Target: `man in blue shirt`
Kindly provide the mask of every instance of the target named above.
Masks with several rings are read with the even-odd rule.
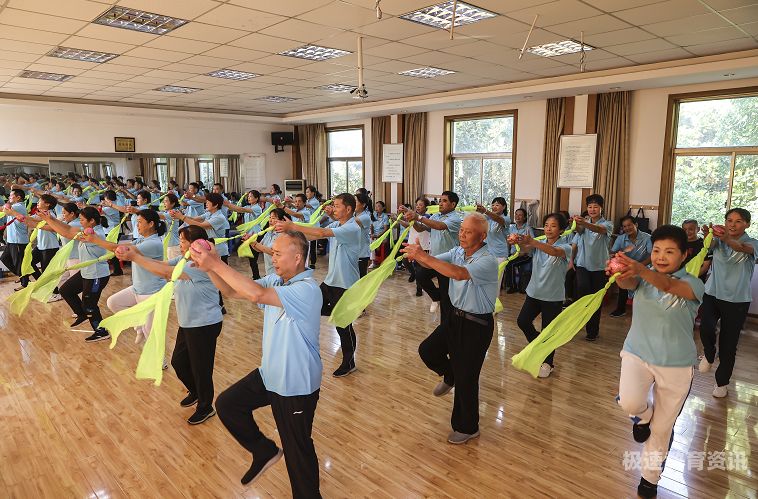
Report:
[[[613,231],[613,224],[605,219],[602,214],[604,203],[603,197],[598,194],[592,194],[586,198],[588,217],[575,216],[576,232],[572,241],[572,248],[576,255],[575,262],[578,297],[595,293],[604,287],[607,280],[605,273],[605,268],[609,255],[610,238]],[[600,309],[598,309],[586,324],[586,341],[595,341],[599,335],[600,317]]]
[[[277,232],[296,230],[301,231],[310,240],[328,238],[330,247],[328,272],[321,286],[323,301],[320,315],[329,316],[333,308],[347,289],[360,279],[358,262],[361,246],[361,229],[354,219],[356,200],[352,194],[343,193],[336,196],[332,204],[325,209],[328,215],[336,221],[323,228],[296,225],[290,221],[277,221]],[[351,323],[346,328],[336,327],[340,339],[343,358],[341,364],[333,373],[334,378],[346,376],[356,370],[355,355],[357,336]]]
[[[433,214],[430,218],[426,218],[413,211],[406,210],[406,221],[414,222],[413,227],[418,232],[427,231],[431,232],[430,255],[435,256],[445,253],[454,247],[458,245],[458,232],[461,226],[462,219],[460,213],[455,211],[459,200],[458,195],[451,191],[446,191],[441,194],[439,205],[439,213]],[[417,274],[416,278],[421,287],[433,301],[429,311],[433,313],[437,311],[442,300],[442,308],[441,317],[443,321],[448,314],[449,303],[447,298],[448,278],[434,269],[421,266],[416,268]],[[435,286],[432,280],[436,276],[439,286]]]
[[[0,261],[11,272],[20,278],[21,287],[14,290],[17,291],[28,285],[29,280],[29,276],[22,276],[21,267],[25,248],[29,241],[29,234],[26,224],[16,219],[16,215],[7,215],[3,223],[6,246]],[[14,213],[17,213],[24,218],[27,212],[24,202],[25,198],[24,191],[14,186],[11,191],[8,197],[8,204],[10,204]]]
[[[624,254],[645,266],[650,263],[650,256],[652,252],[652,243],[650,234],[639,231],[634,217],[627,215],[621,219],[623,233],[617,237],[611,249],[611,253],[623,252]],[[618,318],[626,315],[626,306],[629,294],[627,289],[619,287],[618,299],[616,309],[610,315],[611,317]]]
[[[322,367],[319,351],[320,314],[322,302],[318,284],[312,277],[313,271],[305,268],[309,243],[301,232],[287,230],[280,234],[273,246],[276,274],[270,274],[259,280],[253,281],[224,264],[214,249],[208,250],[191,246],[192,257],[201,270],[207,271],[213,282],[224,294],[256,303],[264,310],[264,317],[261,366],[220,394],[216,402],[217,412],[223,424],[236,440],[253,455],[253,463],[241,480],[242,484],[250,484],[284,455],[294,497],[320,497],[318,460],[311,436],[313,420],[319,396]],[[271,439],[263,435],[252,416],[254,409],[270,405],[282,443],[283,453]]]
[[[435,257],[428,254],[418,244],[408,244],[403,251],[409,259],[435,271],[449,279],[448,295],[449,301],[448,316],[442,318],[441,323],[419,346],[420,357],[428,367],[444,379],[433,390],[434,396],[441,396],[447,393],[455,386],[453,411],[451,419],[452,432],[447,436],[450,444],[461,444],[479,436],[479,377],[485,357],[493,336],[494,324],[493,314],[499,289],[497,259],[489,253],[485,240],[488,234],[488,221],[481,213],[472,213],[466,217],[460,228],[460,243],[448,251]]]

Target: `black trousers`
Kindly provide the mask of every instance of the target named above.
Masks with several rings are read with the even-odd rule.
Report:
[[[224,303],[222,294],[219,290],[219,304],[222,308],[224,307]],[[227,255],[225,256],[221,256],[220,259],[226,264],[228,264],[228,260],[229,256]]]
[[[582,267],[576,267],[576,276],[578,297],[582,297],[596,292],[603,288],[607,281],[607,277],[604,271],[589,271]],[[601,306],[592,316],[586,325],[587,336],[591,338],[596,338],[599,333],[601,310]]]
[[[62,297],[70,307],[72,311],[80,317],[87,316],[93,329],[98,329],[102,316],[98,304],[102,292],[109,280],[109,276],[95,279],[86,279],[81,276],[81,272],[77,272],[62,285],[60,286],[59,290]],[[82,295],[80,300],[79,294]]]
[[[309,262],[311,267],[314,268],[316,263],[318,250],[318,240],[311,240],[309,243]]]
[[[59,248],[55,248],[42,250],[34,248],[32,254],[32,266],[34,270],[32,275],[33,275],[36,281],[46,269],[50,262],[57,252]],[[39,264],[40,268],[38,270],[36,265]]]
[[[259,256],[260,254],[254,250],[250,249],[254,257],[248,258],[250,267],[252,272],[253,279],[257,280],[261,278],[259,269],[258,264]]]
[[[206,409],[212,407],[214,392],[213,373],[217,338],[220,334],[223,322],[199,327],[187,328],[179,327],[171,360],[171,364],[180,380],[189,392],[197,396],[198,400],[198,409]]]
[[[576,288],[576,269],[572,266],[567,272],[565,278],[565,295],[567,300],[575,301],[577,295]]]
[[[29,276],[21,276],[21,268],[26,244],[7,243],[0,260],[5,267],[12,273],[19,277],[22,287],[28,285],[29,280]]]
[[[437,272],[436,270],[424,267],[420,265],[416,265],[416,275],[417,289],[419,285],[429,296],[434,302],[440,302],[441,312],[441,319],[445,319],[450,312],[451,306],[448,293],[449,283],[449,278]],[[436,277],[440,286],[435,285],[432,279]]]
[[[527,295],[517,319],[518,326],[522,331],[530,343],[539,335],[534,326],[533,322],[539,314],[541,316],[542,324],[540,328],[544,330],[561,312],[563,301],[552,302],[535,299]],[[554,351],[548,355],[544,361],[553,367]]]
[[[505,285],[507,289],[517,289],[521,291],[525,291],[531,276],[531,272],[526,271],[527,266],[531,261],[531,256],[523,255],[516,258],[506,266],[505,275]],[[516,277],[518,274],[518,282],[516,282]]]
[[[343,359],[340,366],[347,366],[351,368],[355,366],[355,352],[357,345],[357,337],[352,324],[349,324],[346,328],[336,327],[340,340]],[[322,303],[321,316],[329,316],[335,306],[346,290],[344,288],[334,287],[321,283],[320,287],[322,294]]]
[[[700,338],[703,345],[705,357],[713,364],[716,354],[716,325],[720,318],[721,323],[718,338],[718,354],[720,362],[715,374],[715,379],[718,386],[728,386],[734,368],[738,342],[741,331],[745,322],[750,304],[749,302],[736,303],[720,300],[708,294],[704,294],[701,312]]]
[[[491,314],[477,315],[477,321],[458,316],[451,311],[449,315],[419,346],[419,355],[428,368],[444,378],[446,383],[455,386],[453,410],[451,420],[452,429],[465,434],[472,434],[478,432],[479,414],[479,377],[486,354],[492,339],[494,328],[494,320]]]
[[[370,262],[370,258],[368,257],[362,257],[364,258],[359,258],[358,262],[359,268],[359,275],[361,278],[365,276],[367,274],[368,266]]]
[[[625,312],[629,295],[628,290],[618,287],[618,293],[616,310]]]
[[[314,416],[319,396],[319,389],[309,395],[297,396],[282,396],[267,390],[258,369],[256,369],[221,393],[216,402],[216,409],[223,424],[240,445],[253,454],[253,458],[270,454],[276,448],[276,444],[261,432],[253,417],[253,410],[270,405],[281,440],[287,469],[294,498],[320,498],[319,485],[319,469],[318,460],[311,436]]]

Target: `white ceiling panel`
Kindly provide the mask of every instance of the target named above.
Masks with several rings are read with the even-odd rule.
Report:
[[[145,47],[181,52],[191,54],[200,54],[207,51],[221,46],[220,44],[182,38],[162,36],[143,45]]]
[[[31,54],[42,55],[47,53],[55,47],[54,45],[50,45],[10,40],[0,38],[0,55],[5,51],[19,52]],[[1,32],[0,36],[2,36]]]
[[[519,10],[509,13],[508,16],[521,21],[530,25],[533,21],[535,15],[539,15],[538,23],[542,27],[547,27],[583,18],[594,17],[602,14],[602,12],[578,0],[558,0],[553,2]]]
[[[199,22],[251,32],[255,32],[264,28],[286,20],[286,18],[278,15],[257,10],[249,9],[233,5],[224,4],[201,16],[196,19]]]
[[[441,31],[437,29],[415,23],[398,18],[383,18],[382,20],[360,27],[354,27],[352,31],[389,40],[402,41],[406,38],[427,33]]]
[[[126,66],[145,69],[158,68],[162,67],[167,63],[164,61],[135,57],[127,55],[123,55],[113,61],[122,66]]]
[[[133,49],[136,45],[116,42],[107,40],[88,38],[75,35],[65,39],[65,46],[78,49],[91,50],[110,53],[121,54]]]
[[[76,19],[86,21],[90,21],[100,16],[108,7],[100,3],[84,0],[69,0],[61,1],[39,0],[10,0],[7,7],[33,12],[61,17],[71,19]]]
[[[244,62],[253,61],[269,55],[269,52],[248,49],[226,45],[224,45],[207,51],[201,55],[209,57],[215,57]]]
[[[709,30],[701,32],[665,37],[670,42],[683,47],[728,41],[741,38],[745,38],[745,34],[739,30],[733,27],[724,28]]]
[[[585,42],[595,47],[606,47],[612,45],[616,45],[624,43],[632,43],[652,39],[656,36],[637,27],[630,28],[598,34],[590,34],[585,37]]]
[[[201,15],[221,5],[222,1],[206,0],[121,0],[119,4],[135,9],[139,9],[154,13],[188,20],[192,20]]]
[[[366,36],[353,31],[345,31],[341,32],[333,32],[330,36],[315,40],[316,45],[324,46],[353,52],[357,50],[357,40],[360,35],[363,38],[362,43],[365,54],[371,48],[387,44],[389,41],[383,38],[379,38],[370,36]]]
[[[624,57],[628,59],[640,64],[652,63],[693,57],[693,54],[684,49],[676,47],[678,48],[656,51],[628,55]]]
[[[88,38],[92,38],[100,40],[107,40],[126,44],[139,45],[146,43],[155,39],[157,35],[125,29],[117,28],[96,24],[88,24],[76,33],[77,35]]]
[[[666,1],[615,12],[614,15],[631,24],[639,26],[660,22],[679,19],[685,14],[692,16],[693,15],[708,13],[708,9],[701,5],[698,1],[692,0],[668,0]]]
[[[35,29],[57,33],[72,34],[88,24],[88,21],[75,20],[49,15],[9,8],[0,11],[0,24],[22,27],[32,27]]]
[[[186,53],[166,50],[148,47],[140,46],[129,51],[124,54],[126,56],[168,62],[178,62],[192,56]]]
[[[643,29],[661,37],[667,37],[673,35],[687,34],[699,31],[727,27],[731,25],[716,14],[701,14],[701,15],[685,17],[675,20],[645,25],[642,26]]]
[[[300,19],[322,25],[340,28],[347,26],[360,26],[373,23],[377,21],[375,9],[361,7],[346,3],[338,2],[334,2],[310,11],[300,16]]]
[[[4,39],[29,42],[41,44],[46,44],[57,45],[68,37],[64,34],[38,30],[31,27],[22,27],[0,24],[0,36]]]
[[[336,35],[344,31],[340,29],[328,27],[297,19],[290,19],[260,30],[261,34],[308,43],[324,38]]]
[[[758,3],[755,4],[734,9],[724,10],[719,13],[725,16],[730,21],[736,24],[744,24],[758,21]]]
[[[427,51],[427,49],[398,42],[389,42],[370,48],[364,48],[364,54],[378,56],[386,58],[401,58],[419,54]]]
[[[291,0],[275,2],[273,1],[249,0],[228,0],[229,4],[255,9],[288,17],[294,17],[309,11],[315,9],[333,2],[335,0]]]
[[[691,45],[687,47],[687,51],[691,52],[699,56],[711,54],[715,50],[721,52],[730,52],[744,50],[754,49],[758,48],[758,43],[752,38],[742,38],[738,39],[711,43],[700,45]]]
[[[40,55],[36,54],[32,54],[20,52],[8,51],[3,51],[2,55],[6,60],[24,62],[31,63],[36,61],[40,59]]]
[[[182,38],[209,43],[214,43],[221,44],[230,42],[246,35],[248,32],[227,27],[211,25],[193,21],[165,35],[166,37],[177,38]]]
[[[443,30],[436,30],[435,32],[427,33],[406,38],[404,42],[408,44],[434,50],[455,46],[469,44],[479,41],[480,38],[458,34],[451,40],[448,32]]]
[[[607,51],[615,54],[624,56],[628,55],[665,50],[675,48],[675,45],[660,38],[631,43],[616,45],[605,47]]]
[[[264,35],[259,33],[254,33],[233,41],[228,45],[271,53],[277,53],[300,46],[302,42]]]

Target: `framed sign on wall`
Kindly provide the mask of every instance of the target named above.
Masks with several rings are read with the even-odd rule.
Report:
[[[115,152],[135,152],[135,137],[114,137]]]

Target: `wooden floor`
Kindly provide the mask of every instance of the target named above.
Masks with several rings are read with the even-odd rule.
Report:
[[[405,273],[396,273],[384,286],[368,314],[354,324],[358,333],[358,372],[344,379],[331,378],[339,343],[335,330],[322,318],[321,349],[325,374],[313,432],[320,463],[323,497],[487,497],[635,497],[640,471],[624,469],[624,454],[642,449],[632,439],[628,420],[615,403],[620,365],[619,352],[630,320],[603,317],[599,342],[586,343],[581,333],[556,354],[556,370],[551,378],[537,381],[511,367],[510,358],[526,344],[514,321],[524,295],[502,295],[506,310],[497,317],[497,329],[482,372],[480,402],[481,438],[461,447],[446,444],[452,397],[434,398],[430,392],[438,380],[418,359],[417,344],[434,328],[427,297],[416,298]],[[85,334],[68,331],[70,312],[64,302],[43,306],[34,302],[22,318],[10,316],[4,303],[15,284],[7,278],[0,287],[0,497],[37,498],[92,497],[189,498],[286,497],[291,493],[283,460],[270,470],[251,488],[238,483],[251,458],[226,432],[217,417],[197,427],[184,422],[193,410],[178,407],[186,392],[170,369],[160,387],[133,378],[139,352],[128,331],[113,351],[106,342],[84,344]],[[728,399],[712,398],[713,375],[696,374],[692,392],[677,423],[673,448],[659,490],[659,497],[756,497],[758,482],[758,416],[758,333],[744,332]],[[217,393],[260,364],[262,311],[245,302],[229,302],[216,357],[215,382]],[[742,469],[727,471],[709,458],[715,450],[746,455]],[[255,412],[264,432],[278,441],[268,408]],[[126,287],[130,277],[113,278],[104,295]],[[176,324],[173,312],[169,326],[169,344],[173,345]],[[701,471],[687,454],[704,456]],[[319,262],[317,277],[323,278],[325,262]]]

